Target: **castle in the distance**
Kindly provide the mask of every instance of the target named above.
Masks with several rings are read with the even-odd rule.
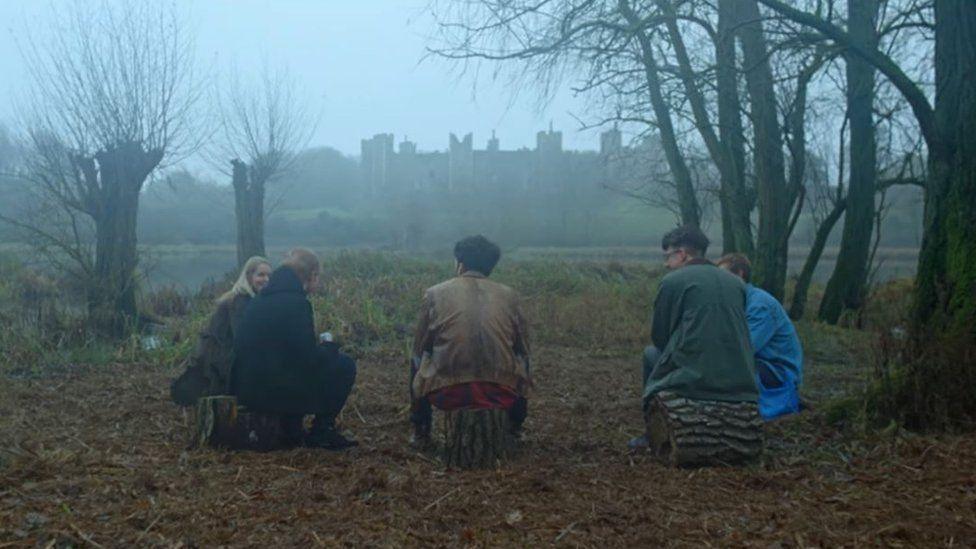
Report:
[[[518,192],[550,192],[599,185],[611,176],[613,160],[622,149],[621,132],[616,128],[601,132],[599,151],[572,151],[562,149],[562,132],[553,130],[550,124],[548,131],[537,132],[535,149],[502,150],[494,131],[484,150],[475,150],[471,132],[460,139],[450,133],[448,151],[418,152],[416,144],[405,139],[394,149],[394,134],[379,134],[361,141],[361,160],[362,180],[371,194],[386,194],[392,192],[429,191],[460,193],[491,189]]]

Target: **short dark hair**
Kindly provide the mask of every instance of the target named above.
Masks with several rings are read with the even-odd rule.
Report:
[[[721,267],[727,266],[728,270],[742,278],[747,283],[751,281],[751,263],[749,259],[745,254],[737,253],[730,253],[721,257],[716,264]]]
[[[662,239],[662,250],[666,250],[669,248],[683,248],[694,252],[700,256],[704,256],[710,243],[710,242],[701,229],[693,225],[684,225],[674,229],[666,234]]]
[[[476,235],[461,239],[454,245],[454,255],[457,261],[463,264],[466,269],[478,272],[486,276],[490,275],[500,258],[501,254],[500,247],[481,235]]]

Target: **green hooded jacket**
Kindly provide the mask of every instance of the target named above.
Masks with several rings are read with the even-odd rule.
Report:
[[[665,275],[661,282],[654,306],[652,325],[652,342],[662,353],[648,378],[644,393],[645,402],[659,391],[668,391],[692,399],[727,401],[757,401],[758,395],[754,371],[754,363],[745,311],[745,285],[738,277],[703,260],[699,260]]]

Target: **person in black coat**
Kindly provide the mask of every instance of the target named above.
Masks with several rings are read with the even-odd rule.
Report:
[[[307,295],[317,288],[320,268],[319,260],[311,251],[299,248],[291,251],[281,266],[272,273],[269,283],[250,303],[234,339],[235,358],[233,376],[234,392],[241,404],[255,411],[284,415],[291,439],[301,436],[301,421],[305,414],[315,414],[311,431],[305,439],[306,445],[330,449],[343,449],[358,444],[341,436],[335,427],[335,419],[343,407],[355,381],[356,365],[352,358],[339,352],[337,345],[329,342],[318,345],[314,326],[313,311]]]

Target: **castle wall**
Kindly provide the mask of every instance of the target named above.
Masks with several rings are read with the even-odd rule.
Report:
[[[601,135],[601,152],[562,150],[562,134],[551,129],[537,133],[536,149],[501,150],[498,139],[493,135],[485,150],[474,150],[471,132],[460,138],[450,133],[448,151],[418,152],[415,144],[405,140],[400,143],[398,152],[393,151],[393,134],[380,134],[362,141],[361,171],[363,185],[371,195],[422,191],[464,193],[497,188],[515,194],[530,192],[540,194],[565,193],[574,189],[599,188],[611,172],[612,154],[620,150],[620,132],[613,129]]]

